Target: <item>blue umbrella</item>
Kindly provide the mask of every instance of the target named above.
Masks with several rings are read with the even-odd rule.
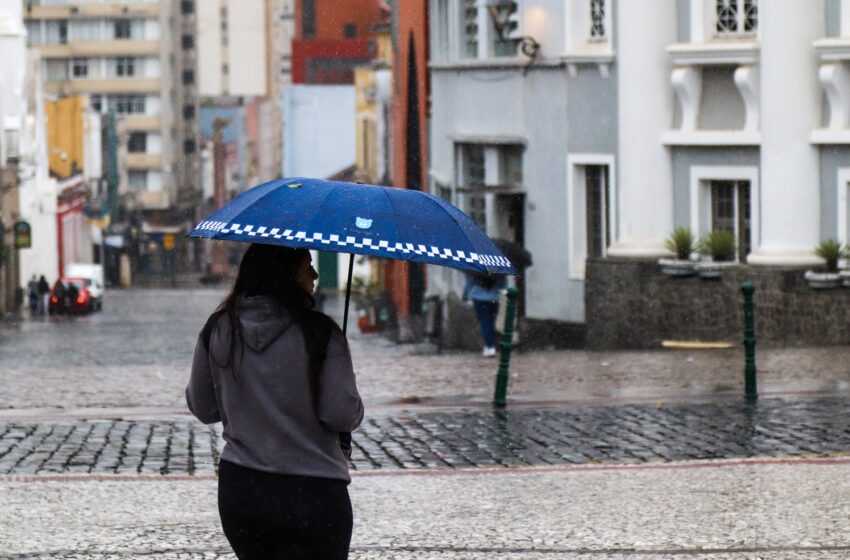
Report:
[[[272,244],[325,251],[351,253],[343,329],[347,326],[348,304],[350,295],[353,254],[403,260],[450,267],[479,273],[516,274],[514,267],[470,217],[448,202],[424,192],[378,186],[305,178],[283,178],[260,185],[242,193],[200,223],[188,236],[213,239]]]

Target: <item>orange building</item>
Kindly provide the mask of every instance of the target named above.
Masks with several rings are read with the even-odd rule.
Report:
[[[393,56],[392,169],[393,183],[398,187],[428,191],[428,165],[427,158],[430,82],[428,67],[429,56],[429,39],[428,26],[429,16],[427,0],[405,0],[394,5],[394,43],[397,49]],[[404,332],[405,326],[411,326],[411,316],[420,316],[426,287],[425,266],[418,264],[391,260],[386,268],[386,282],[399,316],[400,340],[412,336],[412,332]]]

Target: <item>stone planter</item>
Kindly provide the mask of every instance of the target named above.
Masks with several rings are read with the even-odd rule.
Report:
[[[850,270],[843,270],[839,272],[839,273],[843,286],[848,287],[850,287]]]
[[[696,264],[696,270],[699,276],[704,279],[719,279],[722,275],[723,270],[736,267],[740,264],[735,261],[703,261]]]
[[[842,284],[842,275],[838,272],[825,272],[807,271],[804,276],[808,283],[810,288],[815,289],[832,289],[840,287]]]
[[[659,259],[658,263],[661,268],[661,272],[666,275],[674,277],[684,277],[693,276],[696,272],[696,262],[690,260],[668,259]]]

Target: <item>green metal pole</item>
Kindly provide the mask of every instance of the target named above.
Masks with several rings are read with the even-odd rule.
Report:
[[[755,331],[754,306],[754,297],[755,288],[751,282],[744,282],[741,287],[744,298],[744,336],[745,358],[745,396],[747,400],[754,401],[758,399],[757,386],[755,351],[756,340]]]
[[[517,288],[511,286],[507,291],[507,301],[504,327],[502,333],[502,339],[500,345],[500,356],[499,367],[496,379],[496,383],[493,404],[496,407],[502,408],[506,406],[506,396],[509,374],[509,368],[510,358],[513,347],[514,320],[516,309]]]

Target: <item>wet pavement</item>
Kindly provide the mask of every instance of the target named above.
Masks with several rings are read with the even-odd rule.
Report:
[[[741,350],[617,352],[552,351],[516,353],[512,361],[508,409],[498,412],[489,407],[497,363],[472,353],[437,353],[427,344],[397,346],[379,336],[351,332],[350,340],[359,386],[367,405],[367,419],[354,436],[351,492],[356,518],[351,558],[358,560],[606,558],[834,559],[850,557],[846,527],[850,497],[850,348],[758,349],[760,399],[754,404],[744,403]],[[187,415],[182,395],[196,334],[223,294],[220,290],[130,290],[109,292],[103,313],[70,319],[34,318],[0,326],[0,558],[232,558],[217,521],[215,470],[221,443],[220,426],[204,426]]]
[[[501,411],[457,410],[417,413],[401,411],[370,416],[354,434],[353,470],[506,467],[603,463],[627,464],[727,458],[843,455],[850,453],[850,399],[829,397],[822,398],[764,399],[754,405],[737,401],[698,403],[636,404],[613,406],[562,406],[540,409],[536,407]],[[221,445],[220,425],[205,426],[193,420],[136,420],[81,420],[72,422],[8,423],[0,426],[0,475],[57,474],[78,473],[193,474],[215,470]]]
[[[850,538],[845,528],[850,510],[850,464],[845,460],[785,460],[781,461],[680,463],[664,465],[607,467],[598,465],[565,468],[439,471],[407,476],[387,473],[356,473],[350,486],[355,522],[350,558],[354,560],[490,560],[610,559],[837,560],[850,556]],[[104,479],[82,478],[64,481],[10,482],[2,484],[3,504],[0,508],[0,556],[3,560],[140,558],[233,559],[219,527],[215,479],[198,477],[133,479],[114,476]]]
[[[93,411],[73,412],[79,408],[152,408],[169,415],[185,412],[183,392],[196,336],[208,316],[225,294],[220,290],[132,290],[108,292],[103,313],[69,319],[27,319],[16,324],[0,323],[0,384],[5,388],[0,397],[0,419],[69,414],[88,418]],[[635,352],[542,351],[513,354],[508,399],[514,402],[610,403],[715,397],[736,398],[743,394],[743,358],[741,349],[701,351],[664,350]],[[431,406],[486,405],[491,401],[497,362],[472,353],[436,353],[430,345],[396,345],[375,334],[363,335],[353,328],[349,335],[360,390],[371,411],[404,403]],[[759,389],[762,396],[813,393],[850,395],[850,346],[844,347],[784,349],[758,349]],[[339,315],[339,299],[333,309]]]

